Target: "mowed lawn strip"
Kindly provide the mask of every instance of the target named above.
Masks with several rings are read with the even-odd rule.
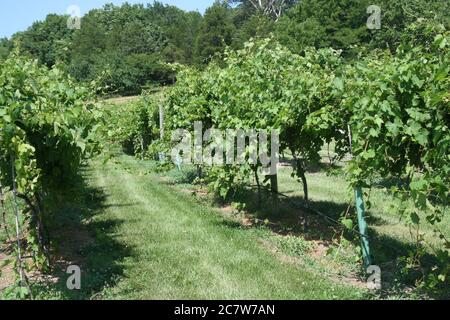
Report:
[[[264,247],[255,234],[230,224],[212,208],[202,206],[189,196],[161,183],[152,174],[143,174],[139,170],[144,168],[143,163],[126,156],[121,156],[118,161],[102,165],[96,162],[92,165],[90,182],[93,187],[104,189],[107,194],[105,209],[94,219],[121,221],[108,235],[124,245],[133,248],[133,254],[122,261],[124,274],[113,287],[104,290],[101,297],[117,299],[334,299],[338,298],[347,299],[359,298],[362,294],[359,290],[305,270],[294,263],[281,261],[278,257]]]

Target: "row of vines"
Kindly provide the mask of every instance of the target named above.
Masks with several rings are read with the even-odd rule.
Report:
[[[174,145],[171,134],[174,130],[181,129],[192,131],[194,122],[201,121],[204,128],[226,129],[277,129],[280,134],[281,153],[288,152],[295,160],[293,175],[302,183],[306,202],[308,198],[306,170],[308,164],[320,161],[320,151],[324,144],[334,141],[339,159],[352,156],[345,169],[350,189],[357,187],[370,188],[381,177],[395,178],[402,182],[391,187],[390,192],[400,200],[396,210],[413,232],[416,246],[409,256],[404,258],[409,266],[414,267],[425,253],[431,249],[440,262],[423,273],[422,284],[432,287],[448,285],[450,275],[449,240],[439,227],[448,204],[450,168],[450,115],[449,111],[450,89],[450,39],[448,31],[439,26],[419,22],[409,27],[407,38],[394,56],[391,52],[378,51],[359,58],[357,63],[349,64],[333,49],[306,49],[298,54],[291,52],[272,39],[249,41],[241,51],[226,51],[220,63],[212,63],[204,70],[180,69],[176,86],[169,89],[163,102],[165,114],[163,141],[159,139],[158,101],[151,102],[143,100],[134,105],[132,126],[126,125],[127,120],[122,119],[117,134],[125,134],[120,141],[141,155],[163,153],[169,156]],[[263,185],[270,181],[269,176],[261,180],[258,174],[261,163],[231,165],[204,167],[200,170],[202,177],[219,196],[226,198],[235,191],[256,182]],[[437,248],[428,246],[419,227],[425,223],[431,225],[442,245]],[[415,206],[406,206],[412,201]]]
[[[55,194],[64,190],[78,173],[78,169],[85,156],[95,151],[96,145],[95,133],[101,120],[101,114],[95,105],[93,91],[77,84],[56,67],[50,70],[34,61],[13,54],[0,65],[0,211],[2,215],[1,225],[16,258],[12,259],[18,282],[11,294],[23,298],[29,296],[31,292],[27,276],[34,271],[47,272],[51,266],[52,244],[48,226],[52,219],[50,207],[57,200]],[[11,219],[15,221],[15,228],[9,228]],[[7,206],[8,199],[13,205]]]
[[[449,111],[450,89],[450,34],[439,26],[428,27],[419,23],[410,27],[409,35],[395,55],[385,51],[374,52],[349,65],[334,49],[306,49],[299,53],[293,53],[272,39],[249,41],[241,51],[227,50],[220,63],[212,62],[205,70],[179,69],[177,84],[168,90],[164,101],[154,101],[146,95],[124,112],[118,108],[108,112],[100,112],[95,102],[95,88],[88,89],[74,82],[56,67],[50,70],[34,62],[13,54],[0,67],[0,210],[3,228],[16,252],[15,268],[18,278],[17,295],[23,297],[31,293],[27,286],[26,275],[32,270],[46,271],[50,267],[52,243],[46,227],[52,218],[48,208],[55,195],[71,183],[85,157],[98,150],[98,130],[103,130],[105,121],[110,139],[121,142],[125,150],[140,156],[164,154],[168,161],[174,142],[171,135],[177,128],[192,131],[194,122],[201,121],[204,128],[227,129],[279,130],[280,151],[290,153],[295,161],[293,174],[302,182],[306,202],[308,198],[306,166],[321,160],[320,151],[323,145],[334,140],[339,159],[352,155],[345,172],[350,186],[370,188],[379,177],[394,177],[404,182],[391,188],[391,192],[403,203],[413,200],[414,206],[398,206],[397,211],[415,232],[417,247],[406,259],[412,267],[429,249],[419,227],[424,223],[431,224],[443,245],[431,249],[440,262],[427,271],[423,283],[433,286],[448,286],[450,276],[449,239],[439,228],[448,202],[450,179],[450,115]],[[221,198],[227,198],[237,190],[257,181],[259,188],[266,186],[271,177],[259,177],[262,163],[199,167],[203,179]],[[164,133],[159,131],[160,103],[164,108]],[[8,229],[7,215],[15,216],[15,230]],[[13,203],[12,210],[4,204],[7,197]]]

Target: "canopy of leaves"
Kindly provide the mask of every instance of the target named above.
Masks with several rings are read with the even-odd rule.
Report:
[[[393,53],[404,37],[408,35],[404,28],[419,19],[427,19],[442,23],[448,26],[449,21],[447,13],[449,9],[449,1],[435,0],[401,0],[397,1],[381,0],[375,4],[381,8],[381,30],[368,30],[367,25],[367,20],[370,14],[366,12],[368,7],[374,3],[367,0],[339,0],[335,1],[321,0],[302,0],[284,15],[276,25],[276,35],[284,45],[296,52],[300,52],[307,46],[313,46],[317,48],[330,47],[343,50],[346,55],[354,58],[365,47],[369,49],[380,48],[390,48]]]
[[[67,16],[61,15],[51,14],[46,17],[46,20],[36,22],[24,32],[19,32],[12,37],[12,42],[20,42],[20,49],[22,54],[28,54],[39,60],[39,62],[49,67],[54,66],[57,62],[66,63],[69,61],[70,53],[70,49],[73,31],[67,27]]]
[[[77,84],[58,68],[49,69],[33,61],[18,56],[14,53],[0,65],[0,185],[15,191],[14,196],[24,199],[26,204],[23,208],[24,225],[26,229],[23,233],[27,244],[26,251],[33,260],[33,266],[43,269],[46,265],[45,246],[48,241],[44,241],[44,225],[49,222],[50,215],[43,210],[41,200],[67,188],[77,174],[81,161],[96,145],[95,133],[101,119],[101,115],[95,104],[87,101],[93,101],[93,91]]]
[[[168,128],[173,130],[183,128],[191,131],[194,121],[201,121],[205,128],[228,129],[264,129],[270,134],[270,130],[279,130],[281,147],[290,150],[304,158],[313,161],[319,158],[318,153],[322,146],[322,138],[304,127],[309,114],[323,107],[334,103],[334,71],[340,64],[339,53],[330,49],[308,51],[304,57],[292,53],[272,39],[246,43],[243,49],[236,51],[227,50],[224,56],[225,65],[221,67],[213,63],[203,72],[188,70],[181,73],[175,87],[171,89],[166,105]],[[237,186],[237,181],[244,184],[261,164],[229,166],[212,169],[210,173],[217,178],[212,179],[214,188],[223,195]]]
[[[220,60],[227,46],[237,49],[243,48],[244,43],[252,38],[262,39],[271,36],[294,52],[301,53],[306,47],[343,49],[343,56],[352,62],[360,53],[369,52],[374,49],[390,49],[392,54],[403,41],[416,35],[405,31],[407,26],[421,19],[433,20],[448,27],[449,2],[445,0],[401,0],[397,1],[381,0],[376,3],[381,8],[381,30],[369,30],[366,25],[369,14],[366,9],[373,3],[367,0],[306,0],[300,1],[278,0],[260,0],[240,1],[215,1],[203,16],[196,12],[188,12],[157,2],[145,6],[125,4],[121,6],[108,5],[91,11],[82,19],[81,30],[71,30],[67,28],[67,16],[49,15],[44,21],[35,23],[26,31],[17,33],[9,40],[0,40],[0,59],[5,58],[11,50],[14,43],[19,46],[22,53],[30,55],[49,67],[61,63],[78,81],[90,81],[102,76],[109,86],[109,91],[121,94],[134,94],[151,85],[172,83],[176,77],[166,63],[178,63],[203,67],[215,57]]]
[[[227,4],[218,2],[206,10],[200,29],[199,35],[196,42],[196,55],[199,64],[204,64],[210,61],[216,53],[222,53],[226,47],[232,44],[236,29],[233,23],[233,16],[231,11]]]

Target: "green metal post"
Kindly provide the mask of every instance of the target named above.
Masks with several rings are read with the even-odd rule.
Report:
[[[364,263],[366,267],[372,264],[368,237],[367,230],[367,224],[365,218],[365,208],[363,198],[363,193],[361,187],[357,187],[355,190],[356,205],[358,220],[359,230],[361,238],[361,246],[363,257]]]

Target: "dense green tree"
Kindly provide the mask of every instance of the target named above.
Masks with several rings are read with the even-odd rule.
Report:
[[[112,91],[123,94],[140,93],[141,87],[151,82],[164,82],[172,78],[168,69],[163,64],[161,54],[167,44],[167,40],[161,27],[151,22],[146,11],[142,5],[130,5],[126,4],[120,7],[108,5],[102,9],[90,11],[82,20],[82,28],[74,33],[70,71],[78,79],[84,81],[92,80],[103,73],[104,78]]]
[[[40,21],[33,23],[33,25],[24,32],[16,33],[12,38],[20,43],[20,49],[23,53],[27,53],[36,58],[43,64],[49,67],[53,66],[57,62],[67,63],[70,55],[69,48],[70,48],[73,31],[67,27],[67,16],[53,14],[49,14],[44,21]]]
[[[216,1],[211,7],[206,10],[200,29],[196,44],[196,53],[197,63],[204,64],[210,61],[216,53],[223,52],[226,46],[231,45],[236,34],[236,28],[233,22],[233,11],[229,5],[225,2]]]
[[[164,5],[158,1],[146,6],[126,4],[119,6],[108,4],[100,9],[92,10],[82,18],[80,30],[70,30],[67,26],[67,16],[51,14],[43,21],[36,22],[25,31],[17,33],[10,39],[0,40],[0,59],[7,56],[12,48],[12,43],[17,43],[22,53],[38,59],[42,63],[50,67],[59,62],[63,63],[74,77],[80,81],[90,81],[102,75],[110,89],[122,93],[139,93],[142,86],[154,82],[158,83],[172,81],[174,76],[164,62],[177,62],[191,65],[195,59],[195,43],[202,18],[198,12],[186,12],[173,6]]]
[[[201,13],[195,12],[186,12],[174,6],[163,5],[161,2],[155,2],[152,4],[147,4],[147,10],[148,20],[157,25],[162,29],[167,40],[167,44],[163,52],[163,56],[167,62],[177,62],[187,64],[192,64],[194,61],[194,44],[197,37],[202,19]]]
[[[6,59],[11,51],[12,47],[12,42],[6,38],[1,38],[0,41],[0,60],[2,60]]]
[[[368,16],[366,12],[368,6],[371,4],[369,0],[339,0],[335,1],[323,0],[303,0],[283,16],[277,24],[276,28],[278,38],[292,50],[298,52],[308,46],[313,46],[319,48],[332,47],[336,49],[349,49],[350,46],[359,44],[370,35],[366,24]]]
[[[362,50],[362,46],[370,49],[379,48],[389,48],[394,52],[406,33],[406,27],[417,20],[427,18],[448,25],[449,19],[446,14],[450,9],[450,2],[445,0],[379,0],[375,2],[367,0],[302,0],[284,15],[276,25],[276,35],[282,43],[286,45],[292,50],[299,52],[309,45],[317,48],[332,47],[336,49],[342,49],[347,56],[353,56]],[[370,15],[367,11],[369,6],[375,4],[380,8],[381,29],[370,30],[367,26],[367,21]]]
[[[241,22],[243,23],[239,26],[235,36],[234,37],[233,47],[237,48],[241,48],[245,42],[252,38],[259,39],[266,38],[271,35],[274,29],[275,24],[273,20],[266,16],[262,14],[254,14],[244,21]]]
[[[446,25],[447,29],[450,25],[450,19],[448,13],[450,10],[450,1],[446,0],[397,0],[395,1],[383,0],[378,1],[381,11],[381,29],[371,33],[370,44],[370,48],[390,48],[393,53],[404,38],[410,36],[410,32],[406,31],[409,25],[418,21],[425,19]]]

